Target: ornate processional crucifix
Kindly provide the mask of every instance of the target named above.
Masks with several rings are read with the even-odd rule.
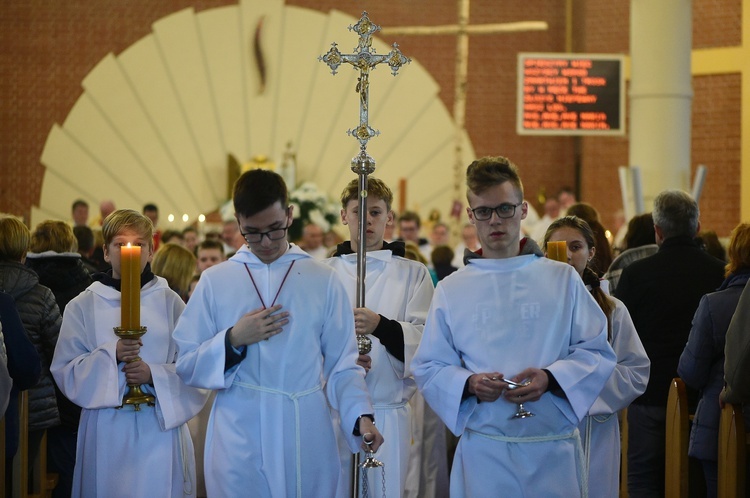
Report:
[[[364,293],[365,255],[364,244],[366,233],[366,216],[367,176],[375,171],[375,161],[366,151],[368,141],[380,133],[369,126],[368,120],[369,106],[369,74],[377,65],[385,62],[389,65],[394,76],[402,66],[411,62],[409,58],[405,57],[394,42],[392,51],[384,55],[378,55],[372,47],[372,35],[382,28],[370,21],[366,11],[355,25],[350,25],[348,29],[359,34],[359,43],[352,54],[343,54],[339,51],[335,42],[327,53],[317,58],[329,66],[335,76],[339,66],[343,63],[351,64],[355,70],[359,70],[360,74],[356,88],[360,104],[360,124],[354,129],[348,130],[348,134],[355,137],[360,143],[360,152],[351,160],[351,169],[359,175],[358,200],[360,249],[358,255],[357,307],[364,307]]]
[[[348,130],[348,134],[355,137],[360,142],[360,152],[351,160],[351,168],[358,176],[358,234],[356,307],[365,307],[366,246],[367,210],[367,178],[375,169],[375,161],[366,151],[368,141],[380,133],[370,127],[368,122],[369,108],[369,74],[378,64],[387,63],[395,77],[400,67],[412,61],[401,53],[396,42],[388,54],[378,55],[372,47],[372,35],[382,28],[370,21],[366,11],[362,15],[357,23],[347,28],[359,34],[359,43],[352,54],[343,54],[339,51],[335,42],[327,53],[317,58],[329,66],[334,76],[342,63],[350,64],[360,72],[356,89],[359,96],[360,110],[360,122],[356,128]],[[364,469],[382,467],[382,463],[374,459],[370,452],[364,464],[359,465],[359,451],[354,457],[352,464],[352,483],[351,492],[353,497],[359,498],[359,478],[360,466]],[[370,353],[371,341],[367,336],[356,336],[360,354]],[[367,498],[367,482],[365,473],[362,486],[363,496]],[[383,496],[385,496],[385,475],[383,470]]]
[[[474,25],[469,25],[470,0],[458,0],[458,25],[400,27],[384,28],[381,32],[386,35],[457,35],[457,48],[455,64],[455,86],[453,116],[455,124],[454,147],[454,204],[461,203],[464,165],[462,156],[463,152],[462,147],[465,124],[466,101],[468,74],[469,34],[482,35],[516,32],[548,30],[548,23],[541,21],[531,21]],[[453,228],[454,235],[458,234],[458,218],[456,218]]]

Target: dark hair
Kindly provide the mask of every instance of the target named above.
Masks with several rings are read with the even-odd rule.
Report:
[[[419,216],[416,212],[412,211],[405,211],[399,216],[398,220],[399,224],[402,221],[412,221],[416,222],[417,228],[421,228],[421,220]]]
[[[599,220],[599,213],[593,206],[587,203],[580,202],[572,205],[568,208],[567,215],[579,217],[588,224],[594,235],[596,253],[592,259],[590,266],[592,270],[601,277],[608,269],[611,264],[613,259],[611,247],[607,238],[605,229]]]
[[[599,276],[591,267],[587,265],[583,272],[582,277],[583,282],[590,287],[592,295],[606,316],[608,324],[608,338],[611,343],[612,335],[612,327],[611,320],[615,305],[614,301],[607,296],[605,292],[601,289]],[[566,216],[552,222],[545,233],[544,242],[545,248],[551,236],[555,231],[561,228],[566,227],[577,230],[581,233],[589,248],[597,248],[595,238],[594,232],[588,223],[584,220],[576,216]]]
[[[520,197],[519,201],[523,201],[523,185],[518,172],[518,167],[507,158],[502,156],[491,157],[487,156],[474,161],[467,167],[466,176],[466,183],[469,191],[475,194],[479,194],[486,189],[509,181],[516,189]]]
[[[177,230],[169,229],[164,231],[161,235],[161,242],[166,244],[170,242],[171,240],[176,238],[182,240],[182,232]]]
[[[286,184],[281,176],[269,170],[255,169],[243,173],[234,184],[233,193],[233,202],[236,215],[251,216],[271,206],[276,202],[280,203],[282,208],[286,208],[288,196]]]
[[[79,252],[88,254],[87,253],[93,249],[94,245],[94,234],[90,227],[86,226],[73,226],[73,232],[77,240],[78,244],[78,248]]]
[[[696,240],[707,253],[716,258],[726,263],[727,261],[726,251],[724,247],[721,243],[716,232],[711,230],[705,230],[698,233]]]
[[[583,202],[577,202],[569,207],[567,211],[567,215],[574,216],[581,218],[590,224],[592,220],[593,221],[599,221],[599,214],[597,210],[590,204]]]
[[[218,249],[223,256],[224,252],[224,246],[222,242],[218,240],[214,239],[206,239],[197,246],[197,252],[204,249]]]
[[[155,204],[151,203],[149,203],[144,205],[142,210],[145,214],[146,211],[153,211],[158,212],[158,208]]]
[[[84,207],[88,208],[89,204],[85,201],[81,199],[78,199],[73,202],[71,210],[73,211],[78,207]]]
[[[651,213],[644,213],[633,217],[628,223],[627,231],[625,237],[625,249],[629,249],[651,244],[655,244],[655,234],[653,217]]]
[[[453,250],[449,246],[443,245],[439,245],[434,247],[431,254],[431,260],[434,266],[445,265],[450,265],[453,259],[455,254]]]

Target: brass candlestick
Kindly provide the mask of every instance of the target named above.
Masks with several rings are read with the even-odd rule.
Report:
[[[140,411],[140,404],[146,404],[153,407],[155,403],[155,396],[142,392],[140,384],[128,384],[129,390],[123,397],[122,404],[119,408],[126,405],[133,405],[135,411]],[[147,328],[145,326],[132,330],[127,330],[121,327],[114,327],[114,333],[121,339],[133,339],[138,340],[147,332]],[[137,357],[129,362],[140,361],[141,357]]]

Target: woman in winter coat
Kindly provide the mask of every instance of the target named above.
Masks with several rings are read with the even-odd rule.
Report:
[[[77,250],[77,239],[71,227],[66,222],[49,220],[38,224],[32,233],[29,252],[24,263],[38,274],[40,284],[50,288],[54,295],[61,314],[63,314],[67,304],[91,284],[92,279]],[[57,402],[61,423],[48,429],[47,460],[50,471],[58,474],[58,484],[53,493],[53,498],[66,498],[71,495],[72,483],[75,461],[77,434],[81,409],[65,397],[55,385]]]
[[[742,292],[750,276],[750,224],[744,223],[737,226],[732,232],[727,253],[729,262],[726,266],[725,279],[717,291],[703,296],[693,319],[691,331],[678,365],[678,374],[688,386],[700,390],[701,396],[693,421],[689,445],[689,456],[699,459],[702,464],[707,485],[707,497],[717,497],[718,432],[720,413],[719,396],[723,386],[725,341],[726,333]]]
[[[29,462],[33,462],[38,453],[40,442],[45,430],[60,423],[53,380],[49,370],[60,328],[61,316],[54,296],[50,289],[41,285],[36,273],[24,265],[30,242],[30,232],[21,220],[13,216],[4,215],[0,217],[0,291],[10,294],[14,298],[16,306],[27,335],[36,348],[41,360],[42,368],[39,383],[29,389]]]

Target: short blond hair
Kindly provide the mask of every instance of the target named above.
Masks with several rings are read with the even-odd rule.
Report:
[[[106,217],[102,225],[102,233],[104,240],[104,244],[108,246],[117,235],[125,230],[131,230],[139,234],[145,239],[149,241],[149,247],[153,247],[153,234],[154,228],[150,219],[137,211],[130,209],[121,209],[115,211]]]
[[[180,245],[173,243],[167,243],[160,246],[158,250],[154,254],[151,266],[153,273],[166,279],[171,289],[181,295],[189,290],[190,281],[196,269],[196,258],[191,251]]]
[[[30,242],[30,232],[28,228],[22,220],[12,215],[0,214],[0,261],[9,261],[20,262],[24,257],[28,250]]]
[[[31,240],[29,250],[34,253],[39,253],[47,251],[53,251],[58,253],[77,252],[77,240],[71,227],[66,222],[51,220],[47,220],[38,224],[31,236]]]
[[[377,178],[371,177],[368,179],[367,192],[368,198],[374,198],[383,200],[386,205],[386,209],[390,211],[393,201],[393,194],[390,188],[381,180]],[[346,209],[350,200],[358,200],[359,190],[359,179],[353,179],[347,184],[340,197],[343,210]]]

